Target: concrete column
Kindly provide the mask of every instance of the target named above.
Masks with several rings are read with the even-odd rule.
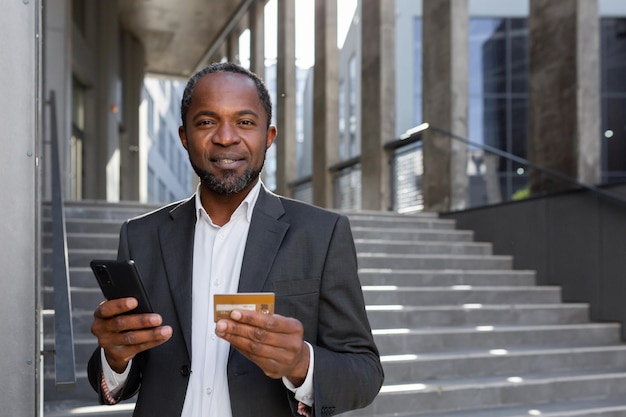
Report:
[[[41,90],[42,5],[40,0],[27,0],[4,3],[0,17],[2,32],[0,43],[1,68],[3,80],[0,84],[0,120],[3,126],[0,135],[1,152],[0,159],[4,180],[0,182],[0,193],[5,199],[1,209],[2,217],[0,248],[0,284],[2,288],[0,292],[0,332],[3,336],[0,340],[0,367],[2,374],[0,381],[0,403],[2,407],[1,415],[22,417],[43,415],[42,367],[40,326],[41,312],[41,244],[40,237],[41,215],[40,162],[42,97]]]
[[[318,206],[331,208],[333,204],[333,191],[332,176],[328,168],[338,161],[338,145],[339,141],[338,116],[338,72],[337,23],[337,0],[315,0],[315,56],[313,98],[313,118],[314,122],[313,131],[313,203]]]
[[[390,110],[395,108],[395,0],[362,0],[361,27],[362,45],[368,45],[362,49],[361,82],[361,169],[362,208],[368,210],[386,210],[390,207],[389,156],[383,149],[384,143],[395,138],[395,112]]]
[[[120,191],[122,200],[131,201],[139,201],[140,188],[139,155],[139,137],[140,133],[139,120],[139,109],[141,102],[141,95],[145,70],[145,50],[142,44],[128,32],[124,31],[122,35],[122,44],[123,66],[122,70],[123,84],[123,108],[121,109],[123,118],[123,130],[120,135],[120,164],[121,178]]]
[[[277,7],[277,27],[278,31],[277,42],[277,117],[278,135],[275,143],[277,154],[276,187],[277,193],[290,197],[292,193],[288,184],[295,179],[297,159],[296,150],[296,92],[295,39],[295,0],[278,0]]]
[[[119,128],[121,121],[121,80],[119,72],[119,32],[118,9],[117,0],[98,0],[93,5],[93,11],[95,19],[91,34],[94,46],[98,53],[94,55],[95,82],[90,92],[90,110],[86,116],[88,120],[85,128],[84,165],[90,168],[85,170],[84,187],[84,199],[101,199],[111,201],[118,201],[120,196],[120,171]]]
[[[462,137],[467,137],[468,101],[468,5],[466,0],[423,0],[423,7],[423,111],[424,121],[435,127]],[[424,165],[423,186],[425,211],[445,211],[466,208],[468,197],[467,156],[467,146],[447,135],[426,130],[423,136],[423,149]]]
[[[530,0],[529,34],[530,53],[529,72],[529,156],[534,163],[569,176],[587,184],[597,184],[600,180],[600,157],[601,153],[600,122],[600,63],[598,0],[568,0],[562,1]],[[531,192],[536,193],[563,189],[569,186],[533,171],[531,175]]]
[[[122,107],[122,87],[120,70],[120,48],[119,35],[120,31],[117,1],[99,0],[99,6],[101,19],[99,35],[97,43],[101,48],[98,55],[99,67],[99,90],[96,113],[101,127],[99,140],[106,148],[101,157],[99,162],[104,164],[102,172],[105,176],[105,197],[107,201],[114,202],[119,201],[120,195],[120,127],[122,119],[121,111]]]
[[[265,78],[265,50],[264,45],[265,41],[264,30],[265,32],[264,17],[264,10],[265,2],[261,0],[256,0],[251,5],[249,11],[250,43],[250,70],[257,74],[263,79]]]
[[[58,132],[60,144],[60,161],[62,169],[62,175],[64,198],[70,199],[70,138],[72,130],[71,110],[72,78],[72,52],[71,31],[72,25],[70,1],[66,0],[48,0],[44,9],[45,29],[44,58],[45,62],[44,88],[43,93],[46,100],[53,89],[56,97]],[[44,169],[44,180],[42,185],[44,190],[44,199],[51,199],[50,173],[51,165],[50,157],[51,153],[49,132],[45,131],[45,145],[43,149],[43,158],[42,165]]]
[[[227,53],[227,57],[228,61],[233,63],[240,64],[239,53],[239,36],[240,34],[238,30],[235,30],[228,35],[226,45]]]

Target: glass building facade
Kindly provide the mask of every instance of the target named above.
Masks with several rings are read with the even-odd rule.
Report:
[[[602,18],[601,23],[601,86],[602,114],[601,124],[602,130],[601,134],[602,146],[602,180],[607,183],[620,182],[626,181],[626,17],[621,18]]]
[[[529,100],[528,75],[528,27],[526,17],[510,18],[471,18],[469,24],[469,81],[468,140],[473,143],[490,146],[523,159],[528,159],[528,104]],[[601,34],[601,129],[597,139],[602,141],[602,183],[622,182],[626,180],[626,75],[626,18],[604,17],[600,20]],[[509,159],[496,157],[482,151],[479,146],[469,146],[468,173],[470,177],[470,206],[492,203],[513,199],[515,194],[526,187],[529,173],[524,165]],[[421,18],[416,18],[414,22],[414,85],[413,104],[415,125],[422,123],[421,65],[422,57],[422,43]],[[485,176],[491,165],[494,170],[496,191],[490,191]]]

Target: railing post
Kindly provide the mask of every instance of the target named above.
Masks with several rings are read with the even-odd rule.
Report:
[[[50,112],[50,123],[52,168],[52,258],[55,314],[54,318],[55,336],[55,382],[57,386],[73,387],[76,381],[75,370],[75,359],[73,339],[73,333],[67,249],[65,223],[61,181],[61,175],[57,123],[55,91],[51,91],[49,100]]]

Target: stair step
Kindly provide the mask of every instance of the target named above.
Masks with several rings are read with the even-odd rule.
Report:
[[[105,248],[101,249],[95,248],[85,248],[83,249],[73,249],[68,252],[68,261],[70,268],[75,267],[89,267],[89,262],[93,259],[115,259],[117,256],[117,249]],[[44,248],[42,251],[43,261],[44,265],[51,265],[52,255],[51,249]]]
[[[69,251],[76,249],[96,249],[117,250],[119,238],[119,233],[75,233],[67,233],[66,238],[67,246]],[[50,249],[52,245],[52,233],[43,233],[42,236],[43,246]]]
[[[551,286],[533,287],[511,286],[494,287],[486,286],[477,287],[461,285],[449,288],[437,287],[400,287],[392,285],[383,285],[379,286],[362,286],[365,299],[367,305],[379,305],[384,304],[425,306],[426,305],[463,305],[471,309],[486,304],[538,304],[557,303],[561,302],[561,287]]]
[[[97,282],[90,267],[88,266],[79,266],[75,267],[70,265],[69,270],[70,282],[72,286],[85,287],[97,286]],[[52,286],[52,270],[49,266],[42,269],[43,280],[44,286]],[[107,258],[112,259],[116,258],[116,251],[109,251]]]
[[[389,305],[367,305],[366,308],[371,327],[376,329],[406,327],[410,328],[421,327],[483,325],[487,324],[494,325],[511,324],[530,325],[564,324],[585,323],[589,320],[589,305],[582,303],[577,304],[569,303],[567,304],[529,304],[507,305],[484,305],[479,308],[468,308],[457,305],[417,306]]]
[[[75,310],[88,310],[93,311],[104,299],[100,288],[96,286],[92,287],[80,287],[70,286],[70,293],[72,309]],[[53,294],[54,296],[53,287],[45,286],[43,289],[43,304],[44,308],[52,308],[54,305]]]
[[[93,337],[90,330],[93,319],[93,313],[96,307],[92,305],[90,309],[79,309],[73,308],[72,313],[73,334],[75,341],[80,340],[86,337],[89,338]],[[54,331],[54,310],[48,309],[43,311],[43,330],[46,337],[53,339]]]
[[[95,397],[93,401],[67,400],[62,400],[46,401],[44,409],[44,417],[74,417],[81,415],[92,417],[131,417],[135,406],[135,399],[130,399],[115,405],[100,405]]]
[[[375,285],[394,284],[400,286],[447,286],[458,285],[491,286],[495,284],[506,286],[521,285],[532,286],[535,282],[535,272],[526,270],[494,270],[434,269],[430,270],[420,269],[369,268],[361,268],[359,270],[359,276],[363,285]]]
[[[541,404],[534,404],[533,406],[501,407],[497,407],[489,409],[481,409],[478,411],[466,411],[468,410],[447,412],[425,413],[416,414],[415,410],[408,411],[400,413],[386,414],[377,413],[375,417],[530,417],[534,416],[549,417],[624,417],[626,414],[626,396],[617,396],[617,397],[593,399],[589,400],[576,400],[561,402],[553,402]],[[343,416],[350,416],[363,415],[374,416],[374,414],[366,414],[348,413]]]
[[[487,243],[463,242],[421,242],[399,241],[392,241],[380,239],[355,239],[355,246],[359,254],[372,253],[407,254],[446,254],[469,255],[492,255],[492,245]]]
[[[77,365],[76,370],[76,382],[73,387],[63,387],[59,388],[55,386],[54,375],[51,370],[53,369],[54,363],[53,355],[46,355],[44,362],[44,379],[43,383],[44,389],[44,398],[45,402],[57,402],[71,400],[78,400],[86,402],[91,402],[95,405],[99,403],[97,394],[93,389],[90,384],[87,377],[86,364]],[[48,362],[45,359],[49,360]]]
[[[387,216],[353,216],[349,216],[350,222],[352,228],[365,227],[372,228],[395,229],[423,229],[446,230],[453,230],[455,227],[455,220],[426,217],[409,217]]]
[[[499,355],[483,350],[472,351],[468,350],[397,355],[385,355],[381,357],[386,376],[385,383],[389,385],[420,381],[424,383],[433,383],[437,380],[498,376],[519,376],[543,372],[548,369],[552,372],[558,372],[580,370],[593,370],[622,368],[626,369],[626,346],[621,344],[609,346],[547,347],[542,346],[522,348],[517,347],[508,349],[505,355]]]
[[[399,240],[403,241],[420,242],[436,241],[440,242],[444,241],[449,242],[471,242],[473,239],[473,231],[449,230],[415,229],[385,229],[373,227],[357,227],[352,228],[353,237],[356,239],[379,239],[395,241]]]
[[[64,203],[65,212],[64,212],[66,220],[80,218],[118,220],[123,221],[151,211],[161,207],[160,205],[148,204],[133,202],[116,202],[114,203],[99,201],[80,200],[82,201],[68,201]],[[50,203],[43,204],[43,216],[44,220],[50,218]]]
[[[385,219],[397,220],[399,219],[403,220],[420,219],[439,219],[439,214],[434,212],[420,212],[409,214],[400,214],[396,212],[363,210],[342,210],[338,212],[346,215],[351,219],[365,219],[370,220],[374,223]]]
[[[494,255],[478,255],[428,254],[424,255],[418,254],[364,253],[358,253],[358,260],[359,266],[363,268],[391,268],[400,270],[405,269],[498,269],[512,269],[512,259],[510,256]]]
[[[78,373],[86,372],[86,366],[89,359],[98,345],[96,337],[90,334],[88,335],[83,333],[75,335],[74,340],[75,359],[76,369]],[[44,359],[44,374],[46,378],[54,378],[54,355],[46,355]],[[48,337],[44,339],[44,350],[47,352],[52,352],[54,348],[54,341],[53,337]],[[90,392],[91,394],[91,388],[89,386]]]
[[[103,219],[81,218],[66,218],[66,231],[68,234],[75,233],[108,233],[119,234],[120,228],[123,222],[121,219]],[[43,222],[43,233],[50,233],[52,228],[51,222],[49,219]]]
[[[433,352],[454,351],[460,348],[474,350],[483,349],[495,355],[506,354],[508,348],[527,346],[584,346],[592,343],[596,345],[608,344],[613,345],[621,343],[619,324],[605,323],[580,324],[529,326],[512,325],[508,326],[490,326],[424,328],[410,329],[406,328],[388,329],[376,329],[372,331],[379,350],[383,355],[416,354],[423,352]]]
[[[531,410],[526,407],[502,408],[491,410],[482,410],[479,412],[469,412],[442,413],[430,414],[431,417],[524,417],[532,416],[553,417],[622,417],[626,416],[626,397],[616,397],[616,398],[588,400],[538,404]]]
[[[626,370],[622,369],[596,371],[569,372],[537,374],[520,377],[512,376],[508,378],[499,377],[491,378],[477,378],[461,380],[439,381],[432,383],[419,383],[391,385],[383,385],[381,392],[371,405],[363,409],[346,413],[345,416],[427,416],[434,412],[444,412],[463,411],[464,416],[473,410],[482,413],[485,408],[510,407],[523,404],[527,411],[544,403],[574,401],[585,399],[590,400],[607,397],[626,397]]]

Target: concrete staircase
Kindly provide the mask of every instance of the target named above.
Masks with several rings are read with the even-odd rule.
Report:
[[[76,415],[99,416],[131,416],[133,407],[133,400],[112,407],[106,406],[99,406],[97,397],[87,379],[86,364],[97,344],[95,337],[90,332],[94,309],[103,298],[88,263],[94,258],[116,259],[120,226],[124,220],[149,211],[158,207],[133,203],[125,203],[111,204],[103,202],[67,202],[65,210],[69,265],[77,381],[75,387],[68,389],[57,389],[54,385],[54,356],[49,353],[44,355],[44,417],[68,417]],[[54,348],[54,314],[50,311],[53,307],[53,294],[51,264],[51,230],[49,207],[44,207],[43,240],[44,318],[44,351],[51,352]]]
[[[490,244],[473,242],[473,232],[455,230],[454,221],[438,219],[434,214],[403,215],[349,212],[359,259],[360,274],[371,324],[381,353],[386,374],[385,384],[375,403],[364,409],[351,412],[345,416],[465,416],[469,417],[558,416],[626,416],[626,345],[620,339],[618,325],[609,323],[589,323],[587,304],[561,304],[559,287],[534,287],[534,272],[513,270],[511,257],[493,255]],[[53,385],[53,356],[45,356],[45,417],[68,417],[78,412],[91,416],[130,416],[133,401],[113,407],[97,408],[97,400],[86,379],[85,364],[96,343],[90,331],[93,307],[103,299],[87,264],[92,258],[115,258],[119,228],[123,220],[155,208],[136,204],[67,203],[66,211],[78,381],[74,391],[58,392]],[[50,271],[49,224],[44,222],[44,308],[51,308],[52,294]],[[44,316],[46,349],[52,349],[52,315]]]
[[[380,394],[370,407],[345,414],[351,416],[453,417],[590,416],[626,416],[626,345],[619,339],[619,325],[609,323],[589,323],[587,304],[562,304],[559,287],[535,287],[533,271],[513,271],[511,257],[493,255],[490,244],[473,242],[472,232],[455,230],[453,222],[427,214],[403,217],[386,214],[364,213],[350,216],[359,259],[360,274],[371,324],[382,356],[386,379]]]

